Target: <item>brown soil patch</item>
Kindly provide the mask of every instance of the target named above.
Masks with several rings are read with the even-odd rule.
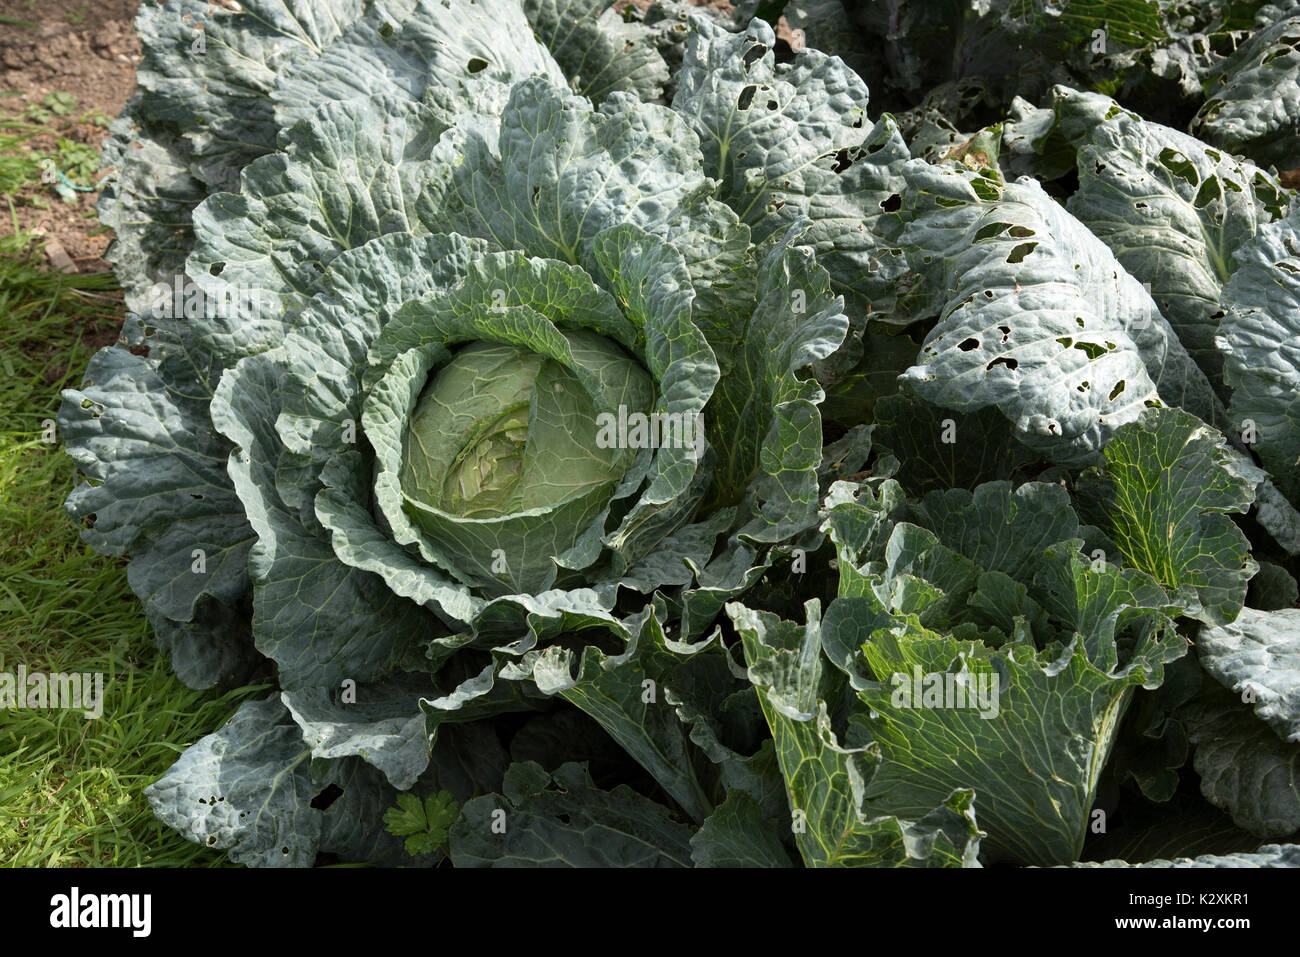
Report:
[[[0,94],[0,114],[11,116],[40,105],[50,93],[71,94],[77,100],[67,116],[54,116],[24,145],[41,153],[54,153],[60,138],[98,148],[108,131],[100,125],[80,119],[92,114],[114,119],[135,89],[135,71],[141,51],[132,26],[139,0],[0,0]],[[78,193],[75,202],[64,202],[48,184],[37,182],[20,191],[13,218],[5,208],[0,234],[12,231],[15,216],[19,230],[38,231],[51,238],[47,248],[53,266],[67,261],[59,256],[61,250],[81,272],[103,271],[108,266],[100,258],[111,237],[100,229],[94,210],[97,192]]]

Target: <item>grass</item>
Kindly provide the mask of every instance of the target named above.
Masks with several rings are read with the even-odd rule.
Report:
[[[175,679],[157,651],[139,604],[128,588],[123,563],[95,555],[82,542],[61,504],[72,483],[73,464],[43,433],[57,414],[60,389],[77,383],[97,339],[111,338],[123,309],[112,275],[67,275],[43,271],[27,236],[0,238],[0,499],[0,672],[13,673],[21,663],[31,672],[104,673],[104,712],[98,720],[87,720],[80,711],[0,710],[0,861],[12,866],[207,866],[225,864],[224,854],[187,842],[155,819],[142,793],[190,743],[218,728],[255,688],[226,693],[190,691]]]
[[[81,126],[107,127],[108,118],[96,112],[76,116],[77,99],[70,94],[57,92],[48,94],[40,104],[23,108],[13,92],[0,92],[0,194],[11,211],[18,202],[45,208],[58,181],[54,178],[60,172],[78,187],[92,187],[96,185],[99,160],[98,148],[72,139],[71,134]],[[44,150],[34,149],[31,142],[34,138],[47,145]]]
[[[28,122],[20,116],[0,115],[0,195],[11,200],[22,189],[40,181],[41,174],[40,155],[23,148],[27,141],[44,130],[41,126]]]

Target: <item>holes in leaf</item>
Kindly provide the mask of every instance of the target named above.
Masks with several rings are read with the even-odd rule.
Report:
[[[935,197],[935,204],[942,208],[953,208],[966,205],[963,201],[944,197]]]
[[[1013,248],[1011,252],[1006,258],[1006,262],[1010,264],[1017,264],[1023,262],[1026,257],[1035,249],[1038,243],[1034,242],[1020,244]]]
[[[1159,155],[1159,161],[1169,172],[1193,186],[1197,186],[1201,180],[1195,168],[1183,153],[1171,148],[1164,148]]]
[[[1253,186],[1256,197],[1262,203],[1276,216],[1282,215],[1283,211],[1282,194],[1277,188],[1270,184],[1263,174],[1257,172],[1253,179]]]
[[[1279,58],[1287,56],[1296,51],[1290,46],[1284,45],[1292,38],[1281,37],[1282,43],[1272,49],[1261,61],[1261,65],[1267,65]]]
[[[971,181],[971,185],[972,189],[981,200],[991,202],[998,201],[1001,197],[1001,192],[995,185],[981,178],[976,178]]]
[[[838,151],[835,155],[835,159],[832,165],[832,171],[838,174],[843,172],[850,167],[857,157],[847,148]]]
[[[987,290],[987,288],[984,292],[984,296],[988,299],[993,299],[995,294],[992,290]]]
[[[1056,339],[1057,343],[1065,348],[1070,348],[1073,344],[1073,339],[1066,337]]]
[[[1081,317],[1076,317],[1076,324],[1081,328],[1085,328],[1085,320]]]
[[[209,270],[210,275],[215,276],[220,276],[225,267],[226,263],[224,262],[215,262],[210,265]]]
[[[1195,208],[1202,209],[1221,197],[1222,191],[1217,178],[1210,177],[1203,182],[1193,201]]]
[[[1008,231],[1009,235],[1015,238],[1026,238],[1035,235],[1035,231],[1023,226],[1014,226]]]
[[[1007,326],[1001,325],[997,327],[1002,336],[1002,342],[1005,343],[1010,339],[1011,329]]]
[[[1112,401],[1116,399],[1125,389],[1126,385],[1125,380],[1118,381],[1109,394],[1108,398]]]
[[[972,337],[966,339],[957,346],[962,352],[968,352],[973,350],[979,348],[980,344],[978,340]]]
[[[758,87],[753,83],[742,88],[737,99],[737,109],[741,111],[745,111],[749,109],[756,94]]]
[[[342,788],[335,784],[329,784],[318,794],[311,800],[310,805],[312,808],[323,811],[327,809],[344,793]]]
[[[532,191],[532,200],[534,207],[540,204],[540,187],[536,186],[533,186]]]
[[[767,104],[767,108],[771,111],[775,111],[779,109],[779,103],[775,100],[769,100]]]
[[[487,68],[489,62],[485,59],[480,57],[471,57],[465,66],[470,74],[476,74]]]
[[[881,209],[887,212],[893,212],[898,211],[901,207],[901,196],[898,194],[893,194],[884,200],[879,204]]]
[[[1288,261],[1284,260],[1276,263],[1277,268],[1292,274],[1300,274],[1300,268]]]
[[[1096,174],[1100,174],[1107,168],[1105,164],[1097,160],[1094,165],[1094,169]]]
[[[980,242],[995,237],[1010,228],[1011,224],[1002,222],[994,222],[982,226],[977,232],[974,238],[974,242]]]
[[[1106,354],[1106,349],[1097,344],[1083,341],[1078,341],[1073,346],[1073,348],[1084,352],[1090,360],[1095,360]]]
[[[378,32],[381,38],[388,39],[394,35],[394,28],[392,24],[386,21],[378,28]]]
[[[291,852],[287,846],[283,846],[281,850],[283,855],[287,856]]]
[[[1090,383],[1085,380],[1079,384],[1076,388],[1078,392],[1082,393],[1086,393],[1090,388]]]
[[[1141,210],[1145,210],[1149,208],[1149,204],[1144,201],[1136,201],[1135,204],[1135,209]]]
[[[751,72],[753,65],[762,59],[767,52],[767,47],[762,44],[754,44],[751,48],[746,51],[743,56],[743,64],[746,73]]]
[[[1159,401],[1154,399],[1149,399],[1144,401],[1144,406],[1148,408],[1163,408],[1163,404]]]
[[[986,365],[986,371],[990,371],[996,366],[1004,366],[1008,369],[1013,371],[1018,368],[1018,362],[1015,358],[1004,356],[999,356]]]

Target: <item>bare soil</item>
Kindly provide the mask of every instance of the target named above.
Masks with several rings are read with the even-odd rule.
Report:
[[[53,116],[42,131],[24,144],[43,153],[54,153],[59,138],[99,148],[108,130],[81,118],[96,115],[115,118],[135,88],[135,72],[141,50],[132,25],[139,0],[0,0],[0,94],[0,113],[11,116],[41,104],[50,93],[68,93],[77,99],[67,116]],[[78,193],[75,202],[66,202],[40,181],[21,191],[12,218],[5,209],[0,232],[11,231],[16,217],[18,229],[45,235],[52,265],[67,264],[59,253],[65,254],[79,271],[92,272],[108,268],[101,258],[111,236],[99,226],[93,210],[98,192]]]

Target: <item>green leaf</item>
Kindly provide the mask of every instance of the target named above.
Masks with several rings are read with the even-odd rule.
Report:
[[[1259,571],[1251,581],[1248,590],[1247,602],[1251,607],[1266,611],[1273,611],[1294,608],[1300,599],[1300,587],[1293,576],[1281,566],[1265,561],[1259,561]]]
[[[690,828],[674,820],[666,809],[622,784],[609,792],[595,788],[584,766],[569,763],[548,774],[536,763],[513,764],[506,777],[504,793],[469,800],[450,832],[450,855],[455,867],[687,867],[691,864]]]
[[[384,0],[366,5],[365,15],[356,19],[319,57],[298,60],[286,66],[271,94],[278,126],[284,128],[310,117],[319,103],[384,95],[398,100],[424,103],[445,123],[465,114],[497,117],[507,103],[512,84],[528,76],[541,76],[556,84],[564,84],[564,74],[535,35],[517,0]]]
[[[737,790],[729,792],[726,800],[705,822],[691,840],[693,865],[697,867],[764,867],[787,868],[793,865],[774,830],[772,822],[763,818],[760,807],[746,792]]]
[[[1211,389],[1139,283],[1124,270],[1107,247],[1028,179],[1004,184],[988,171],[960,171],[912,161],[903,170],[910,186],[904,203],[918,211],[902,237],[913,269],[926,280],[942,316],[926,339],[917,363],[902,378],[907,387],[934,404],[968,413],[995,405],[1012,424],[1018,440],[1066,465],[1089,461],[1119,426],[1136,419],[1147,405],[1164,402],[1213,418],[1215,400]]]
[[[1049,655],[1017,644],[994,652],[980,645],[917,632],[899,635],[878,630],[863,648],[866,664],[882,683],[859,692],[870,713],[858,716],[885,758],[863,797],[876,812],[909,817],[957,787],[971,787],[978,796],[985,862],[1008,861],[1024,864],[1065,863],[1079,857],[1102,769],[1108,759],[1116,731],[1134,686],[1153,679],[1147,668],[1138,665],[1113,675],[1088,660],[1082,641]],[[946,708],[943,688],[965,682],[975,703]],[[938,706],[917,706],[914,690],[919,678],[924,695],[939,687]]]
[[[1225,61],[1217,66],[1206,85],[1207,98],[1192,123],[1193,130],[1210,142],[1234,153],[1245,154],[1262,164],[1293,165],[1300,152],[1300,137],[1297,133],[1297,120],[1300,116],[1300,16],[1291,15],[1261,26]]]
[[[1056,87],[1052,94],[1051,122],[1039,136],[1025,136],[1020,149],[1043,152],[1061,140],[1074,155],[1079,185],[1066,207],[1109,247],[1125,270],[1144,284],[1188,352],[1213,383],[1221,383],[1223,360],[1213,341],[1220,322],[1219,292],[1234,270],[1233,254],[1280,211],[1280,188],[1275,178],[1182,132],[1142,119],[1106,96]],[[1033,110],[1022,106],[1022,124],[1042,123]],[[1195,408],[1187,408],[1220,429],[1226,424]],[[1171,404],[1184,405],[1162,387],[1162,396]],[[1011,141],[1020,135],[1014,122],[1006,134]]]
[[[758,302],[746,329],[738,363],[723,376],[707,413],[719,459],[714,480],[723,503],[736,503],[753,484],[760,512],[743,527],[744,535],[764,543],[782,540],[813,524],[818,497],[817,470],[821,462],[821,422],[818,406],[825,396],[815,379],[799,377],[800,370],[831,354],[842,342],[849,324],[840,298],[832,294],[828,277],[808,247],[793,245],[800,238],[792,233],[769,253],[761,265]]]
[[[409,792],[397,794],[398,806],[385,812],[383,820],[389,833],[407,838],[404,845],[407,853],[413,856],[431,853],[446,843],[449,829],[459,814],[459,807],[449,791],[444,790],[426,797],[422,803],[418,796]]]
[[[688,658],[703,653],[711,655],[720,653],[712,638],[693,645],[666,637],[663,625],[664,610],[661,603],[652,604],[626,623],[630,630],[625,647],[619,654],[607,654],[592,643],[577,653],[557,644],[542,650],[525,653],[507,675],[532,678],[541,692],[560,695],[594,719],[633,758],[638,761],[696,822],[703,822],[715,804],[699,774],[698,755],[689,738],[689,730],[667,699]]]
[[[669,78],[668,67],[654,44],[652,31],[640,23],[626,20],[612,8],[613,0],[525,0],[524,11],[538,36],[564,70],[575,90],[598,104],[611,92],[618,90],[633,93],[645,102],[659,99]]]
[[[398,807],[389,810],[384,817],[385,824],[390,833],[400,836],[410,835],[427,828],[427,819],[424,807],[418,796],[410,793],[402,793],[398,795]]]
[[[1282,741],[1300,745],[1300,610],[1290,608],[1267,612],[1244,607],[1234,622],[1201,629],[1196,638],[1198,657],[1205,670],[1221,684],[1253,705],[1257,717],[1271,726]]]
[[[804,220],[801,232],[831,276],[835,293],[844,295],[856,313],[887,312],[892,303],[890,284],[906,268],[901,252],[886,239],[904,187],[901,170],[909,155],[891,116],[873,125],[867,119],[867,87],[840,60],[815,50],[800,51],[789,63],[775,63],[776,34],[768,24],[754,19],[743,33],[733,33],[702,18],[693,19],[673,106],[700,136],[707,173],[721,182],[721,195],[761,241]]]
[[[384,773],[392,785],[399,790],[409,789],[428,766],[432,741],[426,730],[425,718],[418,705],[420,698],[432,695],[434,687],[427,675],[398,673],[373,684],[332,691],[323,686],[282,693],[282,700],[302,730],[305,742],[311,747],[314,759],[359,756]]]
[[[227,466],[258,538],[250,557],[250,573],[254,583],[254,633],[258,649],[277,662],[281,687],[289,691],[315,686],[337,687],[346,679],[362,682],[383,676],[411,653],[417,640],[442,630],[432,614],[389,590],[381,577],[340,563],[316,522],[285,506],[276,491],[275,470],[281,444],[274,426],[280,408],[285,358],[281,349],[244,359],[224,376],[211,409],[215,425],[237,444]]]
[[[239,171],[256,157],[272,150],[278,129],[269,95],[280,73],[295,62],[319,56],[349,23],[361,16],[363,4],[355,0],[249,0],[232,9],[196,0],[177,0],[165,9],[155,5],[141,7],[136,22],[144,53],[137,80],[145,93],[145,112],[152,121],[174,123],[184,130],[193,150],[193,164],[198,177],[213,187],[231,189],[237,187]]]
[[[1103,862],[1077,862],[1072,867],[1100,867],[1115,868],[1138,867],[1165,868],[1300,868],[1300,845],[1288,844],[1282,845],[1272,844],[1259,847],[1257,851],[1217,855],[1204,855],[1194,858],[1180,858],[1132,863],[1122,860],[1110,860]]]
[[[1153,862],[1163,859],[1195,858],[1199,855],[1231,855],[1245,848],[1255,847],[1258,839],[1235,826],[1230,817],[1200,799],[1179,797],[1157,804],[1124,804],[1122,823],[1107,822],[1107,832],[1090,840],[1085,850],[1089,862],[1126,861],[1138,867],[1140,862]]]
[[[1105,465],[1084,474],[1078,481],[1077,496],[1086,517],[1104,530],[1119,549],[1126,564],[1146,571],[1175,597],[1187,615],[1214,626],[1232,621],[1244,603],[1247,585],[1257,566],[1248,554],[1250,544],[1228,515],[1245,512],[1255,497],[1252,483],[1238,475],[1222,435],[1180,410],[1151,410],[1135,423],[1120,428],[1104,450]]]
[[[712,187],[702,168],[698,139],[680,116],[667,108],[642,103],[626,92],[613,92],[594,112],[587,101],[564,93],[539,77],[517,83],[502,114],[499,135],[490,137],[466,124],[444,140],[433,155],[451,174],[445,185],[423,197],[444,229],[490,239],[502,248],[523,250],[531,255],[580,265],[595,273],[591,246],[598,234],[612,226],[628,223],[671,243],[683,254],[698,295],[698,323],[713,342],[712,331],[733,332],[729,326],[737,298],[746,299],[745,257],[750,237],[731,212],[711,197]]]
[[[1225,314],[1219,326],[1218,345],[1225,355],[1227,381],[1234,389],[1230,406],[1233,422],[1259,456],[1279,489],[1293,504],[1300,500],[1300,363],[1300,208],[1283,219],[1262,227],[1253,240],[1237,251],[1237,269],[1223,290],[1222,303]]]
[[[78,521],[94,516],[94,526],[82,529],[82,539],[104,554],[129,555],[128,580],[188,684],[204,688],[234,678],[249,662],[237,638],[240,627],[211,627],[229,621],[250,587],[247,565],[254,535],[224,467],[230,445],[211,427],[206,408],[215,371],[211,359],[199,349],[183,327],[166,324],[150,340],[150,357],[140,357],[120,346],[104,349],[92,357],[80,389],[64,391],[58,427],[80,475],[64,507]]]
[[[190,173],[190,144],[175,132],[146,120],[140,96],[133,97],[112,125],[102,156],[102,168],[116,167],[117,173],[106,178],[96,207],[101,223],[113,229],[114,240],[105,254],[122,286],[129,311],[144,313],[148,291],[157,282],[169,284],[182,272],[194,241],[191,218],[193,210],[208,194],[208,188]]]
[[[1036,457],[1015,439],[1006,427],[1005,419],[993,407],[964,415],[939,408],[910,395],[886,395],[875,402],[873,443],[894,455],[901,462],[896,478],[914,495],[951,488],[973,488],[986,482],[1008,478],[1036,461]]]
[[[158,817],[193,842],[227,850],[235,862],[258,866],[304,867],[314,863],[322,830],[321,814],[309,805],[316,792],[309,773],[310,752],[284,706],[275,698],[244,703],[227,724],[186,751],[162,778],[144,790]]]
[[[1208,801],[1229,813],[1237,826],[1262,838],[1285,838],[1300,831],[1300,744],[1286,743],[1241,700],[1216,685],[1207,685],[1199,696],[1181,709],[1177,715],[1187,725],[1189,739],[1195,749],[1193,764],[1200,777],[1201,791]]]
[[[427,232],[421,217],[422,192],[443,169],[438,161],[408,162],[407,157],[427,154],[444,128],[427,107],[403,100],[378,98],[321,104],[311,118],[287,131],[283,142],[286,152],[263,157],[243,169],[239,193],[217,193],[193,212],[197,241],[186,267],[189,280],[218,304],[235,289],[250,307],[209,310],[198,330],[213,352],[231,366],[237,358],[265,351],[281,343],[287,331],[286,310],[292,313],[318,291],[322,269],[340,252],[360,245],[384,233],[398,231]]]
[[[1062,488],[1033,482],[1013,492],[1006,482],[934,493],[907,509],[896,484],[886,480],[876,493],[868,487],[832,486],[825,527],[839,551],[840,595],[828,608],[820,629],[821,649],[845,673],[860,701],[847,718],[849,730],[881,759],[862,792],[871,813],[914,818],[958,788],[972,788],[979,801],[984,860],[1029,863],[1067,862],[1080,854],[1100,779],[1134,686],[1156,687],[1163,677],[1163,665],[1186,651],[1166,614],[1169,599],[1142,571],[1093,564],[1079,553],[1079,527]],[[922,527],[898,520],[909,513]]]
[[[970,559],[982,568],[1000,571],[1018,581],[1028,583],[1039,569],[1044,552],[1049,546],[1080,536],[1080,527],[1067,493],[1060,486],[1039,482],[1027,483],[1013,490],[1010,482],[998,481],[984,484],[971,491],[956,489],[931,492],[911,508],[919,523],[934,532],[945,545]]]
[[[828,705],[839,701],[843,693],[843,678],[826,670],[822,664],[817,602],[807,604],[808,626],[801,626],[732,602],[726,608],[744,644],[751,682],[758,688],[763,711],[776,743],[777,756],[788,788],[792,832],[806,866],[974,866],[980,839],[972,808],[974,793],[965,789],[952,790],[914,821],[870,812],[863,793],[872,780],[879,757],[878,747],[842,745],[833,728]]]

